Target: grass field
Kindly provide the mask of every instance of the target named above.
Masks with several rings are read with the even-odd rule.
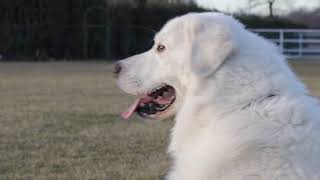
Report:
[[[156,122],[147,122],[134,119],[130,121],[122,121],[119,115],[132,101],[132,97],[123,94],[116,86],[112,77],[110,64],[101,62],[80,62],[16,63],[0,63],[0,179],[57,179],[61,180],[84,179],[123,180],[152,180],[157,179],[166,172],[169,164],[169,159],[165,154],[168,141],[169,130],[173,123],[171,120]],[[303,79],[311,87],[313,95],[320,95],[320,63],[295,61],[293,66]]]

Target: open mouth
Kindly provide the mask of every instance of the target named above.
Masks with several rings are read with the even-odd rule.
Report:
[[[155,88],[148,93],[142,96],[136,100],[126,112],[122,113],[122,117],[125,119],[129,119],[136,111],[139,116],[140,116],[144,118],[156,118],[167,111],[172,104],[174,103],[176,96],[175,90],[172,86],[166,85]]]

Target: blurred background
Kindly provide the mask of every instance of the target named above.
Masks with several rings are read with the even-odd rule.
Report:
[[[150,49],[154,35],[168,19],[190,12],[217,11],[235,16],[251,31],[257,33],[278,45],[280,51],[288,57],[288,63],[308,87],[312,95],[320,97],[320,0],[173,0],[0,0],[0,180],[28,179],[51,180],[156,180],[161,179],[168,170],[171,161],[166,152],[170,131],[174,122],[170,120],[160,121],[143,121],[136,117],[128,121],[121,120],[120,113],[130,106],[135,98],[122,93],[117,86],[112,74],[113,68],[112,63],[116,60]]]
[[[234,15],[250,29],[314,29],[320,27],[320,2],[316,0],[242,0],[236,1],[228,0],[224,1],[212,0],[92,0],[60,0],[56,1],[50,0],[0,0],[0,53],[3,59],[51,60],[56,59],[117,59],[143,51],[149,47],[154,34],[168,19],[188,12],[219,11]],[[309,34],[299,31],[291,31],[281,38],[294,38],[297,42],[288,42],[284,45],[295,49],[299,48],[299,36],[315,36],[315,33]],[[280,39],[280,35],[275,32],[263,31],[261,34],[275,40]],[[319,30],[316,35],[319,39]],[[301,47],[307,44],[300,44]]]

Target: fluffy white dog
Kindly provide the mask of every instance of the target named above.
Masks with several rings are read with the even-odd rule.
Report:
[[[173,165],[166,177],[167,180],[320,180],[320,113],[317,100],[308,95],[308,91],[289,68],[276,46],[262,38],[248,31],[236,20],[229,16],[218,13],[191,13],[169,21],[154,38],[154,47],[146,52],[123,60],[116,64],[115,72],[118,76],[118,84],[123,91],[139,97],[129,109],[122,116],[127,119],[136,111],[141,117],[157,120],[176,114],[175,124],[172,130],[171,142],[168,150],[173,159]]]

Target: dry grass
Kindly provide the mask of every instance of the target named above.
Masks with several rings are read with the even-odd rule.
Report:
[[[85,63],[81,62],[72,63],[64,62],[54,63],[0,63],[0,179],[93,179],[116,180],[149,180],[158,179],[167,169],[169,161],[165,153],[168,140],[169,129],[172,125],[172,120],[153,123],[134,120],[128,122],[121,120],[118,114],[131,102],[132,98],[120,92],[116,86],[111,75],[111,67],[108,63],[96,62]],[[320,63],[308,63],[294,62],[294,66],[312,88],[314,94],[320,95]]]
[[[299,75],[300,79],[301,79],[306,83],[308,87],[311,91],[313,95],[318,96],[320,97],[320,61],[318,60],[311,60],[307,61],[301,60],[297,60],[293,61],[290,61],[292,66],[297,74]]]

